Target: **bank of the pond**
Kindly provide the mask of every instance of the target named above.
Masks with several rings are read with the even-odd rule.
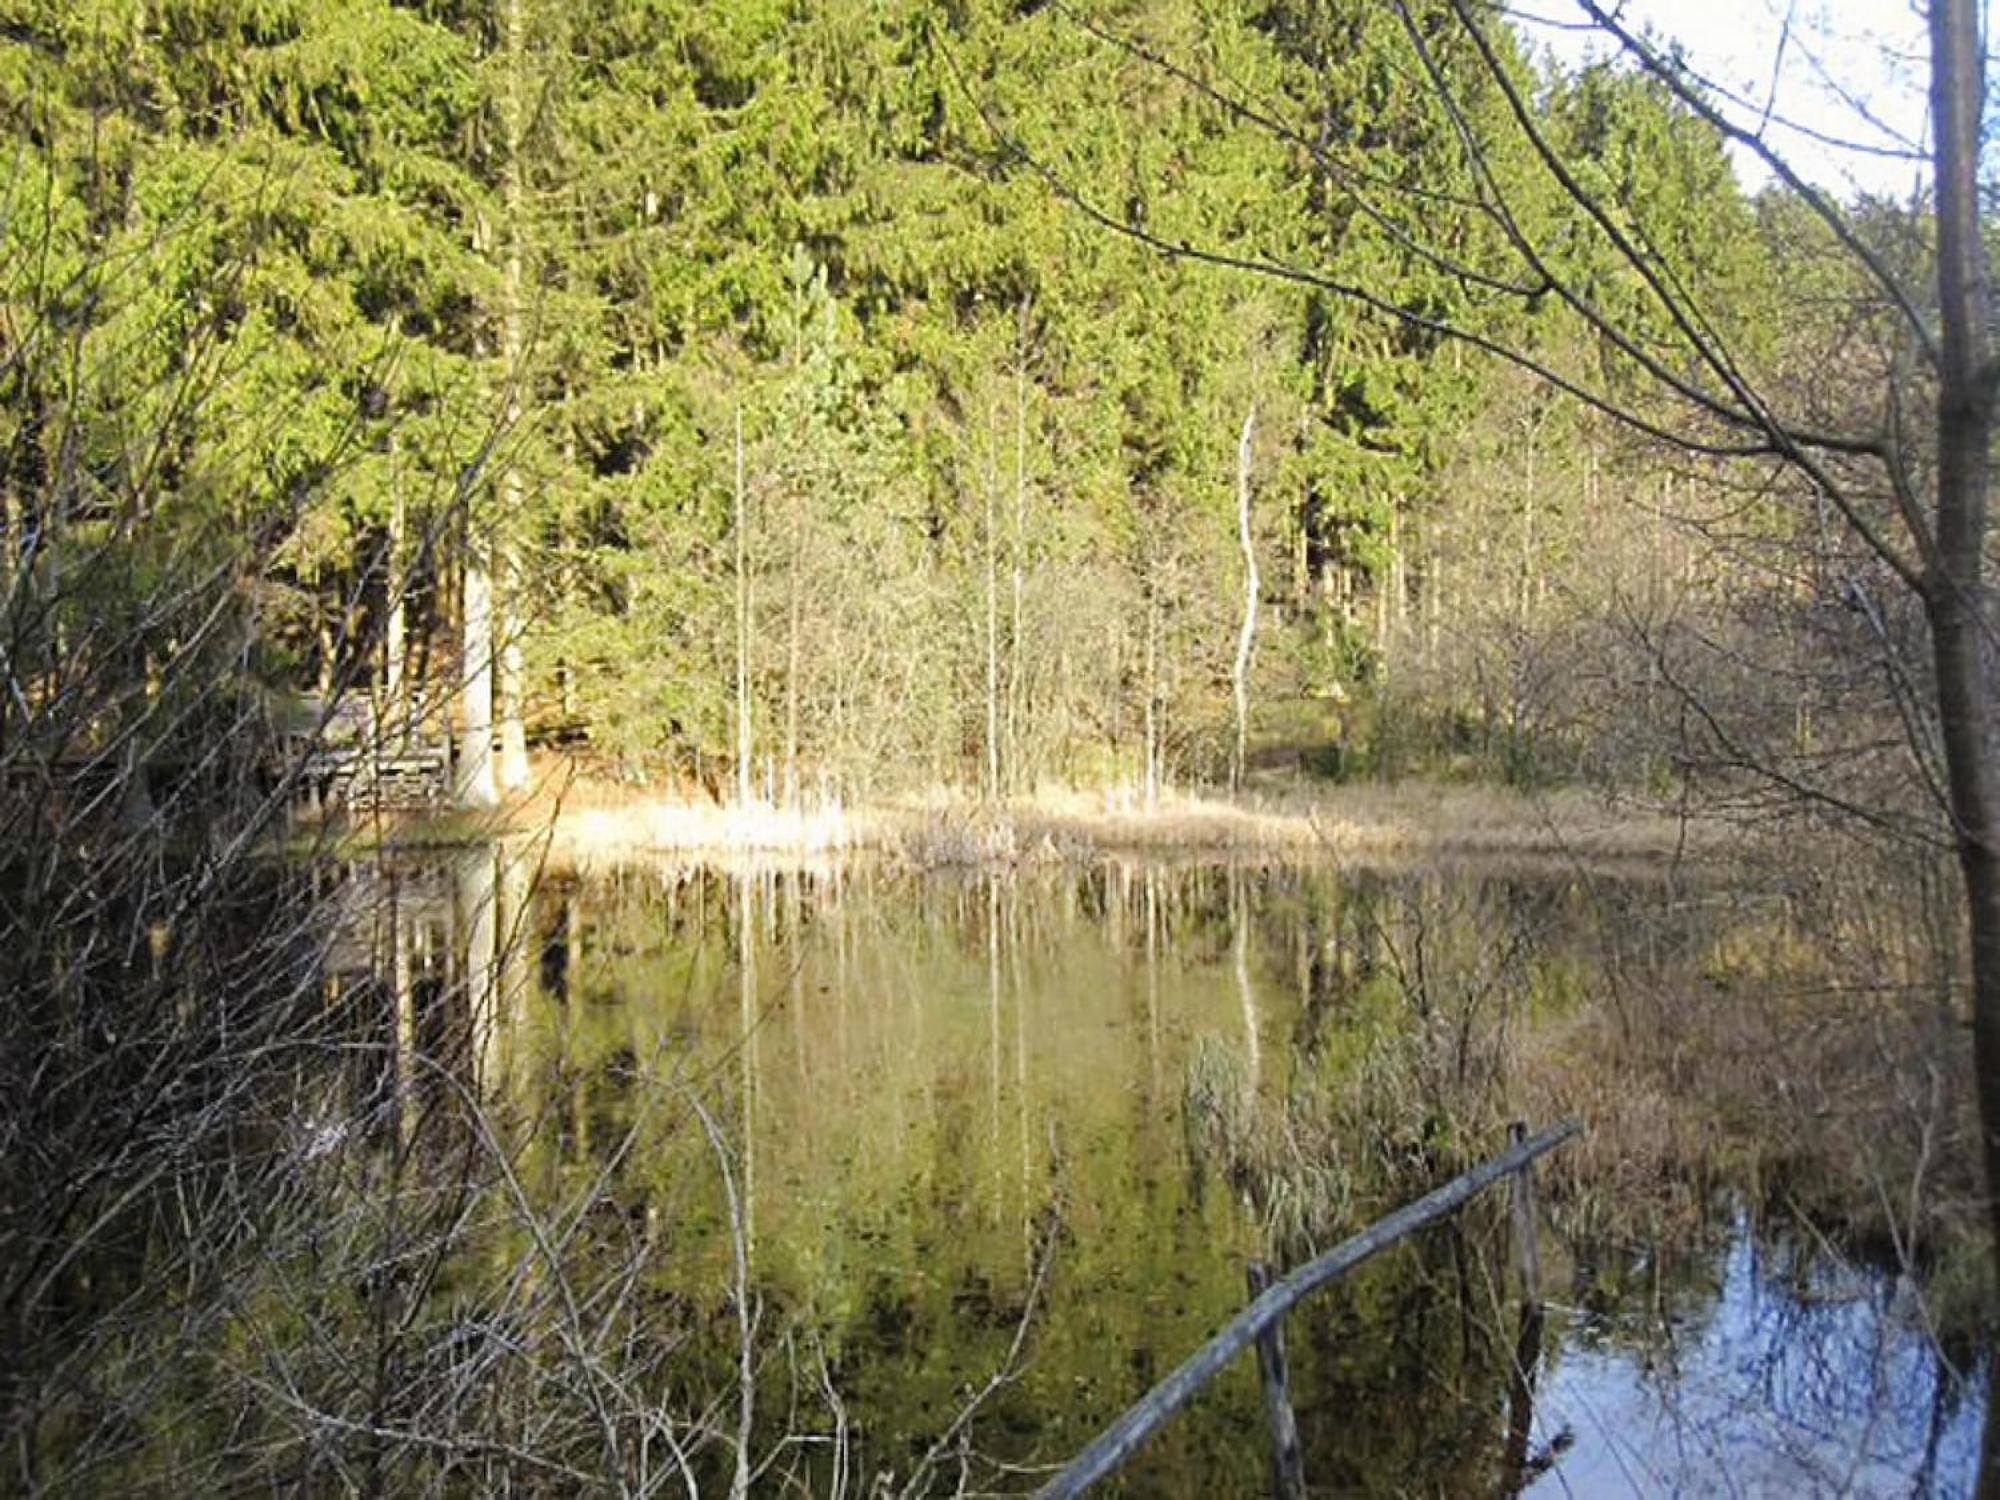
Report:
[[[1581,789],[1525,793],[1502,787],[1417,782],[1316,788],[1294,785],[1235,796],[1219,793],[1163,793],[1150,809],[1132,789],[1050,792],[993,805],[945,792],[866,805],[736,806],[648,792],[550,769],[529,794],[494,815],[460,814],[383,828],[386,843],[445,844],[504,831],[546,833],[552,862],[591,864],[662,853],[708,858],[735,854],[813,856],[867,851],[920,867],[1003,864],[1127,854],[1385,861],[1454,858],[1642,864],[1705,856],[1726,842],[1720,825]]]

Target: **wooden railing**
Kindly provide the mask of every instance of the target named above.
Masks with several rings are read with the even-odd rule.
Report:
[[[1279,1324],[1298,1302],[1417,1230],[1448,1215],[1492,1185],[1511,1178],[1515,1184],[1514,1225],[1525,1301],[1539,1328],[1539,1252],[1531,1172],[1533,1162],[1580,1133],[1581,1124],[1566,1121],[1529,1138],[1520,1124],[1510,1128],[1511,1147],[1408,1205],[1389,1214],[1321,1256],[1272,1283],[1261,1264],[1252,1263],[1250,1278],[1253,1301],[1219,1332],[1108,1427],[1039,1493],[1042,1500],[1069,1500],[1111,1473],[1237,1355],[1256,1343],[1273,1441],[1274,1489],[1285,1500],[1304,1495],[1303,1471],[1288,1390]]]
[[[386,806],[409,807],[441,804],[450,798],[450,768],[447,753],[442,745],[415,743],[394,745],[384,741],[315,745],[304,750],[291,765],[299,798],[315,811],[323,805],[351,805],[378,801]]]

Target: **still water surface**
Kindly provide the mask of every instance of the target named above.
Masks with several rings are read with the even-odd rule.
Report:
[[[1682,899],[1653,882],[1466,871],[1399,874],[1111,863],[997,872],[628,868],[588,876],[535,870],[531,850],[507,849],[356,879],[346,981],[392,991],[402,1047],[425,1047],[455,985],[476,996],[464,1068],[516,1150],[523,1189],[552,1207],[588,1202],[579,1224],[644,1225],[645,1278],[693,1391],[723,1389],[740,1356],[733,1290],[739,1252],[751,1291],[758,1442],[813,1492],[1027,1491],[1242,1306],[1249,1258],[1295,1262],[1498,1142],[1493,1127],[1546,1101],[1525,1083],[1538,1042],[1643,974],[1658,989],[1713,963],[1739,902]],[[1753,1183],[1710,1177],[1690,1214],[1624,1219],[1556,1171],[1543,1251],[1550,1317],[1531,1410],[1511,1377],[1515,1310],[1502,1203],[1479,1206],[1308,1302],[1286,1325],[1308,1476],[1316,1492],[1386,1494],[1969,1494],[1982,1401],[1936,1344],[1913,1283],[1765,1210]],[[1256,1493],[1266,1468],[1255,1369],[1244,1360],[1136,1457],[1122,1483],[1136,1495]],[[1381,1140],[1345,1139],[1325,1121],[1390,1120]],[[1523,1468],[1506,1468],[1510,1424],[1528,1432]]]

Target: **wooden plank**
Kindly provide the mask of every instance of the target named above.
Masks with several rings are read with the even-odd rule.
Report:
[[[1480,1192],[1572,1138],[1582,1127],[1575,1121],[1562,1123],[1514,1146],[1401,1209],[1395,1211],[1278,1281],[1099,1435],[1038,1493],[1046,1500],[1070,1500],[1113,1471],[1218,1372],[1307,1295],[1343,1275],[1415,1231],[1451,1213]]]
[[[1256,1345],[1260,1379],[1272,1441],[1273,1491],[1276,1500],[1305,1500],[1306,1492],[1296,1420],[1289,1393],[1288,1367],[1284,1348],[1281,1323],[1275,1323],[1259,1334]],[[1259,1259],[1249,1262],[1247,1278],[1252,1301],[1269,1289],[1274,1277],[1269,1265]]]

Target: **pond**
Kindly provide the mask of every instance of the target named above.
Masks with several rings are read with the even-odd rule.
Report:
[[[1510,1122],[1584,1118],[1588,1133],[1538,1167],[1546,1322],[1524,1362],[1507,1199],[1493,1193],[1308,1299],[1284,1325],[1308,1483],[1329,1495],[1970,1494],[1984,1403],[1985,1256],[1963,1086],[1963,1029],[1933,888],[1856,870],[1851,883],[1485,867],[1392,870],[1111,859],[928,871],[868,859],[808,868],[629,865],[587,873],[542,868],[532,840],[318,871],[267,910],[308,912],[318,942],[285,1044],[222,1051],[193,1004],[173,1024],[226,1062],[230,1082],[176,1095],[130,1183],[107,1174],[101,1236],[50,1276],[45,1328],[13,1366],[16,1442],[49,1492],[287,1489],[842,1495],[1028,1493],[1244,1305],[1249,1261],[1295,1265],[1498,1148]],[[1254,1362],[1243,1358],[1132,1458],[1108,1492],[1166,1496],[1261,1492],[1269,1463]]]
[[[478,1098],[541,1222],[583,1239],[614,1223],[636,1298],[657,1300],[683,1404],[729,1435],[748,1420],[754,1483],[817,1492],[1029,1489],[1242,1307],[1250,1259],[1300,1260],[1499,1142],[1502,1121],[1567,1101],[1547,1039],[1597,1021],[1603,995],[1743,978],[1732,945],[1763,951],[1799,912],[1643,878],[1466,870],[1401,873],[1122,862],[975,871],[624,868],[588,877],[536,870],[526,846],[464,855],[448,867],[377,872],[349,896],[378,917],[346,980],[366,991],[401,973],[400,1036],[445,1057],[442,1006],[461,983],[472,997],[456,1089]],[[1612,1184],[1640,1202],[1605,1206],[1587,1171],[1552,1169],[1546,1343],[1525,1447],[1507,1472],[1514,1316],[1503,1201],[1476,1207],[1308,1302],[1287,1324],[1308,1477],[1337,1493],[1969,1493],[1984,1390],[1904,1266],[1797,1212],[1762,1159]],[[1250,1492],[1268,1463],[1253,1362],[1244,1360],[1130,1462],[1121,1482],[1134,1494]],[[1633,1106],[1670,1134],[1731,1106],[1708,1079]],[[706,1486],[730,1468],[721,1443],[691,1466]],[[754,1371],[749,1412],[729,1387],[746,1357]]]

